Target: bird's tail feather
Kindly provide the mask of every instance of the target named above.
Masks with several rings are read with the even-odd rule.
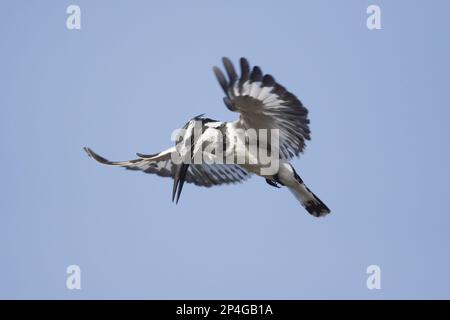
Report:
[[[296,173],[296,177],[297,183],[294,185],[288,187],[291,192],[308,212],[312,215],[316,217],[324,216],[330,213],[330,209],[305,185],[300,177]]]

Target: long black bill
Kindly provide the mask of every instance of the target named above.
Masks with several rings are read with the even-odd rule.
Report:
[[[175,170],[173,190],[172,197],[172,201],[174,201],[176,195],[176,203],[178,203],[181,193],[185,180],[187,169],[188,171],[189,164],[185,164],[183,163],[179,165],[178,164]]]

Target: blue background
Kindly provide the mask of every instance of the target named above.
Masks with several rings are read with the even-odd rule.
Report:
[[[446,1],[255,1],[2,1],[0,13],[0,194],[0,298],[193,298],[284,298],[450,298],[449,210],[450,116],[450,3]],[[221,120],[234,120],[238,116],[227,111],[221,100],[223,95],[210,70],[224,55],[236,61],[243,55],[297,94],[310,111],[312,138],[304,155],[293,164],[310,188],[332,209],[332,214],[320,220],[309,216],[287,190],[271,188],[258,176],[241,185],[205,189],[186,184],[179,205],[170,203],[172,180],[96,165],[81,149],[86,145],[113,161],[133,158],[135,152],[154,153],[172,145],[170,134],[200,112]],[[366,29],[366,7],[374,2],[381,7],[382,31]],[[66,290],[66,268],[73,263],[82,269],[82,290]],[[382,267],[381,291],[366,289],[366,268],[373,263]],[[66,7],[72,3],[81,6],[82,30],[66,29]]]

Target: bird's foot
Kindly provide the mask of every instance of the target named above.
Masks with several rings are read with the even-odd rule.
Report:
[[[270,185],[277,188],[281,188],[281,186],[277,184],[279,183],[275,182],[277,181],[266,179],[266,182]]]

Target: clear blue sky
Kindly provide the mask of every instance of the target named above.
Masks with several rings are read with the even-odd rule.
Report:
[[[449,206],[450,154],[450,3],[446,1],[150,1],[10,1],[2,1],[0,13],[0,193],[0,298],[194,298],[285,298],[450,298],[450,210]],[[222,105],[222,93],[210,69],[225,55],[235,60],[244,55],[299,96],[310,111],[312,138],[304,155],[293,163],[305,181],[333,211],[324,219],[311,218],[286,189],[274,189],[256,176],[243,185],[205,189],[186,184],[179,205],[170,203],[172,180],[97,165],[81,151],[85,145],[114,160],[131,159],[135,152],[152,153],[171,146],[170,133],[200,112],[224,121],[237,118]],[[382,10],[382,30],[370,31],[366,28],[366,7],[375,2]],[[82,290],[66,290],[66,266],[74,264],[82,267]],[[81,6],[82,30],[66,29],[66,7],[72,3]],[[382,269],[382,290],[366,289],[366,268],[373,263]]]

